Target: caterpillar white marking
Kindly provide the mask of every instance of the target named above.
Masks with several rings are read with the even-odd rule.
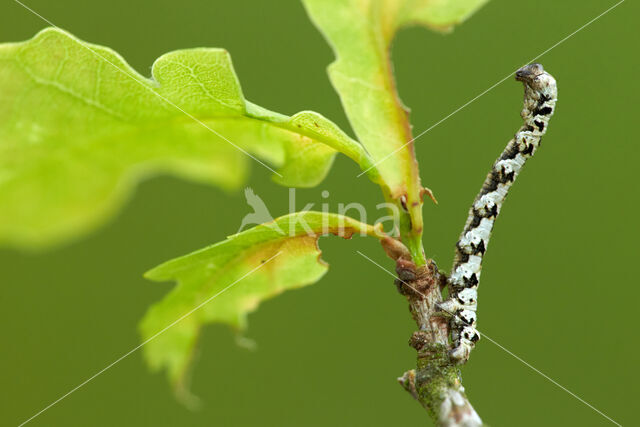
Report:
[[[482,260],[487,248],[494,223],[501,209],[507,193],[527,160],[533,155],[539,146],[541,138],[547,130],[548,123],[555,110],[557,95],[556,80],[539,64],[530,64],[519,69],[514,77],[524,85],[524,104],[521,114],[524,123],[494,164],[471,208],[464,228],[456,245],[456,253],[451,275],[448,281],[450,297],[440,305],[440,309],[451,316],[451,335],[453,346],[450,356],[459,363],[467,362],[471,351],[480,337],[476,328],[477,288],[479,284]]]

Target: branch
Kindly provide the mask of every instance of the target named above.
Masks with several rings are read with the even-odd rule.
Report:
[[[449,323],[447,319],[438,315],[439,310],[437,304],[443,301],[441,291],[446,284],[446,276],[439,272],[434,260],[427,260],[425,265],[417,267],[410,259],[409,253],[402,243],[392,238],[382,239],[382,244],[385,251],[391,258],[396,260],[396,271],[399,277],[395,282],[399,292],[407,297],[411,313],[419,329],[411,337],[409,344],[417,350],[417,368],[407,372],[398,379],[399,383],[425,408],[438,425],[450,427],[469,427],[482,426],[482,421],[466,397],[461,381],[459,370],[449,355]]]
[[[557,98],[556,80],[538,64],[530,64],[516,71],[516,79],[524,84],[524,105],[521,113],[524,123],[493,166],[471,208],[463,231],[456,245],[456,255],[450,279],[439,272],[434,260],[426,260],[425,265],[416,266],[404,244],[389,238],[381,241],[389,257],[396,260],[397,286],[400,293],[407,297],[412,315],[419,330],[412,335],[410,345],[418,351],[417,369],[404,373],[398,380],[408,392],[425,407],[440,426],[481,426],[482,422],[465,395],[457,365],[466,362],[476,342],[480,337],[475,327],[476,322],[477,294],[483,257],[486,251],[493,226],[509,190],[525,163],[535,152],[554,112]],[[447,285],[449,290],[449,299],[442,304],[442,290]],[[448,342],[451,331],[452,345]]]

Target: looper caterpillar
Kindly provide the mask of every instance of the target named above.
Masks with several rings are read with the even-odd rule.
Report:
[[[482,260],[487,248],[494,224],[509,190],[525,163],[535,152],[540,144],[541,138],[546,132],[550,118],[554,112],[557,99],[557,89],[555,79],[543,69],[542,65],[534,63],[523,67],[516,72],[515,78],[524,84],[524,104],[521,114],[524,123],[493,165],[471,207],[464,228],[456,245],[455,259],[448,282],[450,297],[440,304],[440,309],[450,316],[452,345],[451,357],[459,363],[466,362],[476,342],[481,338],[476,328],[477,290],[480,278]]]

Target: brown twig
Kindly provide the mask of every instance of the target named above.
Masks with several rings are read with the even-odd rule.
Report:
[[[408,342],[417,352],[417,367],[404,373],[397,381],[426,409],[439,426],[456,427],[473,427],[482,426],[482,421],[466,397],[461,381],[459,369],[449,355],[449,322],[439,315],[437,304],[442,301],[441,291],[446,283],[446,276],[439,272],[434,260],[427,260],[425,265],[417,267],[410,259],[408,250],[402,248],[401,243],[393,238],[382,239],[383,248],[388,255],[396,261],[396,271],[398,278],[395,282],[399,292],[407,298],[410,311],[418,327]]]

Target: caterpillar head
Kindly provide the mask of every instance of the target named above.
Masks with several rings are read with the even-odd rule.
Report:
[[[556,85],[556,81],[551,75],[545,72],[543,66],[537,63],[533,63],[525,66],[516,71],[515,79],[522,82],[527,86],[536,91],[548,92],[555,99]]]
[[[515,77],[517,81],[528,82],[532,80],[538,76],[544,73],[544,69],[542,65],[538,63],[533,63],[524,66],[516,71]]]

